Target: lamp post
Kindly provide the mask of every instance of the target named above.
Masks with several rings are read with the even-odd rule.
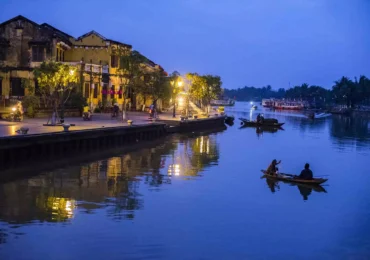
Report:
[[[182,87],[183,83],[181,79],[182,78],[176,78],[176,80],[170,82],[173,88],[174,88],[173,91],[173,99],[172,97],[173,103],[173,118],[177,117],[176,116],[176,95],[174,95],[175,91],[176,85],[179,87]]]

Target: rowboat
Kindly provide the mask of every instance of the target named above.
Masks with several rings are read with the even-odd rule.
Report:
[[[265,119],[263,123],[259,123],[255,121],[251,121],[247,119],[243,118],[239,118],[239,120],[241,120],[243,125],[246,126],[263,127],[274,127],[279,128],[285,124],[286,123],[279,123],[270,121],[267,119]]]
[[[269,175],[264,175],[260,178],[263,179],[267,179],[274,183],[279,184],[277,183],[282,182],[288,185],[292,186],[296,186],[305,188],[314,190],[316,192],[320,192],[327,193],[326,189],[319,184],[300,183],[294,182],[290,182],[282,180],[278,180]]]
[[[318,185],[323,183],[327,181],[329,179],[321,178],[314,178],[311,180],[299,179],[296,175],[280,173],[276,175],[272,175],[268,174],[267,173],[265,170],[261,170],[262,173],[268,178],[279,180],[287,182],[298,183],[313,184]]]

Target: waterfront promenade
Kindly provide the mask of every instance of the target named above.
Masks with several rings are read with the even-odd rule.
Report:
[[[116,127],[128,126],[127,120],[132,120],[134,125],[142,125],[151,124],[153,121],[147,112],[132,111],[127,113],[126,119],[124,122],[121,117],[117,118],[112,118],[110,113],[95,113],[92,117],[92,121],[85,121],[80,117],[69,117],[65,118],[65,124],[69,124],[74,125],[69,128],[69,131],[87,130]],[[11,122],[3,120],[0,120],[0,137],[19,135],[16,131],[23,127],[24,128],[29,128],[28,135],[50,133],[56,133],[64,131],[63,127],[61,125],[53,126],[44,126],[47,122],[49,118],[26,118],[21,122]],[[172,108],[170,108],[166,111],[158,114],[156,121],[158,122],[162,122],[168,125],[178,125],[181,116],[177,114],[173,119]],[[203,118],[207,118],[204,114],[204,112],[198,108],[191,102],[190,105],[191,110],[196,112],[199,119]],[[217,112],[214,108],[210,113],[210,117],[214,117]],[[181,106],[179,109],[183,109]]]
[[[61,125],[55,126],[44,126],[47,122],[48,118],[36,118],[34,119],[26,118],[21,122],[0,121],[0,137],[20,135],[15,131],[23,127],[29,128],[28,135],[48,133],[55,133],[65,131]],[[111,114],[93,114],[92,121],[85,121],[80,117],[70,117],[65,118],[65,124],[74,124],[75,126],[70,126],[69,131],[88,130],[95,129],[128,126],[126,119],[124,123],[121,118],[111,118]],[[140,125],[151,124],[152,120],[149,118],[149,114],[144,112],[129,112],[127,118],[128,119],[133,121],[133,125]],[[175,124],[180,121],[180,117],[178,114],[174,119],[169,111],[158,115],[157,122],[163,121],[162,120],[168,124]]]

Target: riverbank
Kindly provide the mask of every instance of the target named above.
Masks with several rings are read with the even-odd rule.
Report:
[[[71,126],[69,131],[64,131],[62,126],[43,126],[44,121],[38,119],[28,120],[24,122],[11,125],[4,125],[0,128],[5,128],[0,139],[0,168],[2,170],[21,167],[30,163],[47,161],[50,162],[83,154],[88,154],[92,152],[125,147],[131,147],[140,143],[153,141],[164,137],[170,134],[206,130],[220,129],[221,127],[225,127],[224,122],[225,118],[222,116],[215,116],[208,118],[194,119],[182,121],[178,118],[171,120],[168,115],[161,115],[155,123],[145,115],[139,113],[129,115],[129,119],[133,121],[133,125],[128,125],[118,120],[105,117],[99,119],[95,118],[95,121],[84,121],[80,118],[66,118],[66,123],[72,124],[76,121],[76,126]],[[24,127],[29,128],[29,134],[16,134],[15,130]]]

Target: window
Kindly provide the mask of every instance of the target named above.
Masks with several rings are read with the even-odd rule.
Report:
[[[94,88],[93,97],[94,98],[98,98],[99,83],[96,83]]]
[[[44,47],[42,46],[33,46],[32,49],[32,61],[39,62],[40,62],[44,60]]]
[[[102,93],[102,97],[103,99],[107,99],[107,95],[108,89],[107,84],[104,84],[103,86]]]
[[[128,98],[132,100],[134,99],[134,95],[133,88],[132,87],[128,87],[127,92],[127,98]]]
[[[6,59],[6,48],[2,46],[0,46],[0,61],[5,61]]]
[[[123,98],[123,87],[121,84],[119,87],[119,94],[118,98],[121,99]]]
[[[114,99],[115,91],[115,87],[116,86],[112,85],[111,90],[111,99]]]
[[[85,98],[89,98],[89,92],[90,94],[89,87],[90,89],[90,84],[86,82],[85,84],[84,82],[84,96]]]
[[[0,96],[2,96],[2,79],[0,76]]]
[[[35,95],[37,96],[41,96],[39,85],[37,79],[34,80],[35,88]]]
[[[64,51],[61,51],[61,61],[64,61]]]
[[[111,67],[113,68],[117,68],[118,64],[118,57],[116,55],[112,55],[111,58]]]
[[[56,61],[59,61],[59,49],[57,47],[56,56]]]
[[[144,81],[145,83],[149,83],[150,81],[150,75],[145,74],[144,77]]]
[[[24,96],[25,92],[25,90],[22,86],[21,82],[21,78],[11,78],[11,85],[10,96],[15,96],[19,97],[20,96]]]

